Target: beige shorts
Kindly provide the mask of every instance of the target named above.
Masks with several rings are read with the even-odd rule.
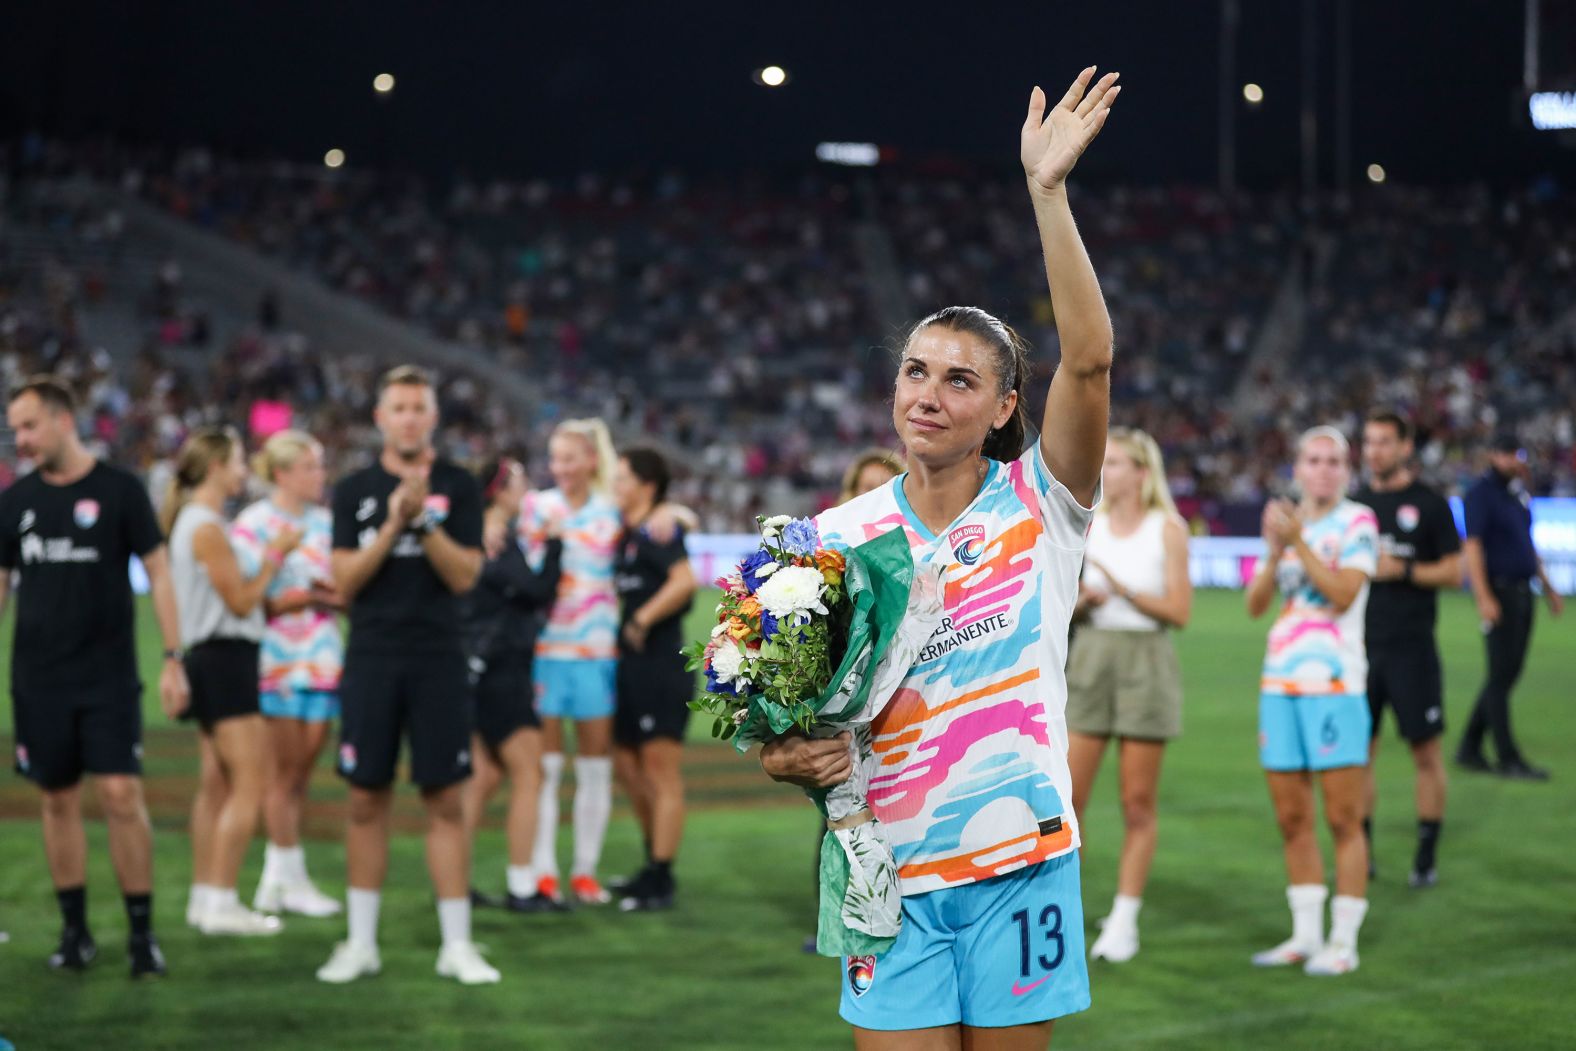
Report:
[[[1065,715],[1069,731],[1092,736],[1111,736],[1164,741],[1181,735],[1182,688],[1180,666],[1168,631],[1116,631],[1087,628],[1078,629],[1071,646],[1067,670],[1068,701]]]

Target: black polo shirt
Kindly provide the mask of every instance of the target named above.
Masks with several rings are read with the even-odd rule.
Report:
[[[1492,580],[1529,581],[1538,575],[1538,558],[1532,541],[1530,501],[1524,486],[1491,469],[1469,489],[1464,499],[1466,535],[1482,543],[1488,576]]]

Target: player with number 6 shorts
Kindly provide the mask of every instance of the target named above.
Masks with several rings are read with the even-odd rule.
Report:
[[[1294,930],[1290,939],[1253,957],[1255,966],[1303,965],[1308,975],[1343,975],[1358,967],[1357,936],[1367,909],[1368,856],[1361,825],[1371,723],[1368,704],[1364,620],[1369,587],[1377,566],[1378,526],[1373,509],[1346,499],[1352,454],[1344,434],[1332,427],[1314,427],[1299,440],[1295,471],[1301,502],[1272,500],[1264,510],[1263,531],[1267,551],[1248,587],[1247,604],[1251,617],[1267,611],[1277,589],[1286,597],[1269,635],[1261,682],[1259,735],[1261,760],[1283,838]],[[1325,815],[1335,842],[1336,878],[1329,940],[1322,933],[1327,890],[1313,824],[1315,780],[1323,794]]]
[[[902,898],[902,923],[893,947],[880,955],[845,957],[841,1009],[861,1049],[980,1046],[1025,1050],[1049,1045],[1054,1019],[1089,1007],[1078,855],[1080,843],[1067,758],[1065,658],[1086,537],[1099,496],[1110,401],[1111,327],[1099,285],[1073,220],[1063,180],[1104,122],[1118,91],[1115,73],[1095,80],[1090,66],[1048,112],[1045,95],[1036,87],[1021,134],[1021,153],[1045,259],[1062,354],[1034,441],[1023,396],[1032,371],[1023,341],[1001,321],[977,307],[948,306],[918,322],[902,348],[893,397],[894,426],[908,453],[908,473],[817,518],[822,544],[849,549],[892,530],[903,529],[915,564],[939,572],[944,616],[872,723],[868,801],[894,848]],[[857,760],[843,735],[826,741],[785,735],[762,748],[762,766],[776,779],[813,787],[842,783]]]

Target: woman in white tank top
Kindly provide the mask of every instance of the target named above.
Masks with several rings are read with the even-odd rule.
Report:
[[[179,453],[176,473],[163,506],[163,524],[169,536],[171,572],[176,594],[185,667],[193,690],[187,716],[200,724],[201,775],[191,817],[193,883],[186,921],[206,934],[261,935],[278,933],[280,921],[242,906],[236,889],[240,868],[259,819],[271,753],[258,692],[259,643],[265,627],[262,603],[269,584],[302,533],[289,527],[269,541],[258,574],[246,579],[231,545],[225,503],[241,494],[247,474],[241,438],[233,429],[209,427],[192,432]]]
[[[1157,840],[1156,797],[1165,742],[1181,733],[1180,667],[1168,631],[1187,625],[1193,595],[1188,572],[1187,530],[1171,499],[1158,446],[1144,431],[1114,428],[1109,437],[1102,476],[1105,498],[1090,528],[1077,608],[1084,618],[1071,646],[1067,671],[1069,751],[1074,806],[1080,821],[1108,741],[1114,736],[1119,742],[1120,795],[1125,829],[1115,901],[1102,933],[1091,949],[1091,957],[1124,963],[1138,952],[1137,916]]]

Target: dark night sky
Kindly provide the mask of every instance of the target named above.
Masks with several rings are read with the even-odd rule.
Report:
[[[431,171],[517,174],[630,164],[728,170],[805,162],[822,139],[875,140],[909,158],[951,155],[1013,162],[1027,90],[1036,80],[1058,92],[1084,62],[1122,70],[1126,92],[1088,167],[1102,176],[1129,182],[1212,181],[1216,169],[1219,5],[1215,0],[971,3],[606,4],[290,2],[14,2],[0,16],[0,137],[28,130],[78,136],[109,132],[135,142],[211,144],[227,151],[315,160],[331,145],[345,148],[354,163],[372,158]],[[1576,168],[1576,149],[1528,128],[1520,112],[1522,0],[1353,0],[1353,169],[1377,160],[1403,181],[1511,180]],[[1237,80],[1262,83],[1268,100],[1255,112],[1238,101],[1240,169],[1244,183],[1260,186],[1296,182],[1301,9],[1298,0],[1243,0]],[[1334,0],[1321,0],[1322,169],[1331,174]],[[750,70],[767,63],[783,64],[794,78],[786,89],[770,92],[749,82]],[[385,69],[399,77],[394,97],[379,101],[369,83]],[[1569,19],[1544,54],[1576,55]]]

